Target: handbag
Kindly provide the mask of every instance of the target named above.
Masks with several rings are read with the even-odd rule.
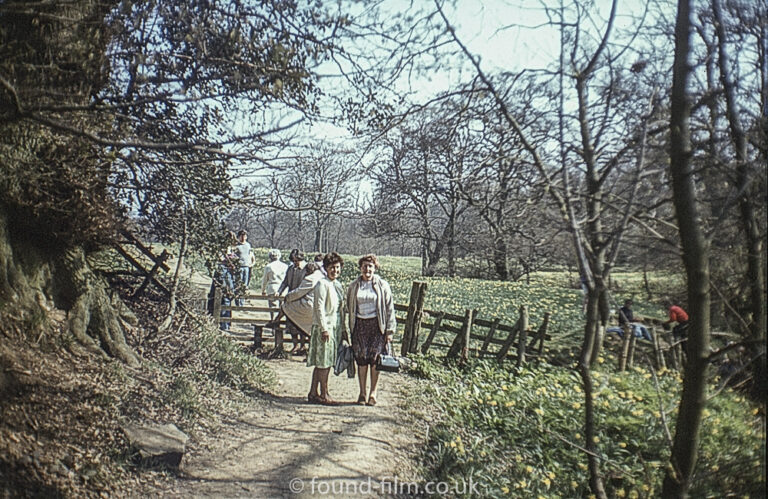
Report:
[[[377,371],[389,372],[393,372],[397,373],[400,369],[400,362],[397,357],[391,355],[391,343],[387,342],[387,353],[379,354],[376,361],[376,367]]]

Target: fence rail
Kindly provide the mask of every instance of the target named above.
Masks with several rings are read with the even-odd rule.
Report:
[[[446,358],[459,358],[462,363],[471,356],[478,357],[493,357],[500,362],[506,359],[514,360],[520,365],[526,362],[526,358],[542,356],[545,340],[550,338],[547,332],[550,314],[546,313],[542,322],[537,330],[529,330],[527,307],[521,306],[519,310],[519,318],[514,325],[502,323],[500,318],[482,319],[477,316],[477,310],[466,309],[464,316],[441,311],[435,311],[423,308],[427,284],[419,281],[413,283],[409,305],[395,304],[397,322],[404,325],[403,341],[401,351],[402,356],[417,352],[426,353],[433,347],[446,349]],[[426,338],[418,347],[421,329],[428,331]]]

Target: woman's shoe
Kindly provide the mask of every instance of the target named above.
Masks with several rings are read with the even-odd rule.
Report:
[[[375,397],[374,395],[370,395],[366,404],[368,406],[375,406],[377,402]]]
[[[365,395],[361,394],[358,398],[357,400],[357,404],[361,405],[365,405],[366,403],[366,399]]]
[[[310,393],[307,397],[308,402],[312,404],[319,404],[323,403],[323,399],[317,395]]]
[[[334,406],[339,405],[339,402],[327,396],[325,398],[321,397],[319,399],[319,403],[323,405]]]

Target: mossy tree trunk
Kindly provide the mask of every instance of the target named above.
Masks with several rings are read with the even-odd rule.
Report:
[[[117,295],[109,292],[109,286],[105,279],[93,271],[87,262],[85,250],[81,247],[53,251],[40,245],[40,241],[8,223],[9,219],[4,209],[0,207],[0,301],[2,305],[3,323],[8,327],[14,327],[22,334],[36,333],[52,309],[57,308],[66,312],[69,331],[77,341],[92,353],[116,358],[132,366],[139,365],[139,359],[126,342],[124,332],[125,325],[135,324],[135,317]]]

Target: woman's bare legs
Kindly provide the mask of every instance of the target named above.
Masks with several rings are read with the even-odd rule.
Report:
[[[320,389],[320,400],[323,402],[332,404],[336,402],[330,397],[328,389],[328,381],[330,370],[330,368],[317,368],[318,372]]]
[[[377,386],[379,375],[378,371],[375,366],[376,365],[371,365],[370,368],[371,388],[369,397],[368,401],[369,405],[375,405],[377,398]]]
[[[367,378],[368,366],[357,364],[358,372],[358,378],[360,390],[359,392],[358,403],[364,403],[367,399]]]
[[[312,379],[310,389],[308,396],[308,402],[316,402],[321,400],[321,396],[318,392],[318,388],[320,387],[320,381],[319,368],[314,368],[312,374]]]

